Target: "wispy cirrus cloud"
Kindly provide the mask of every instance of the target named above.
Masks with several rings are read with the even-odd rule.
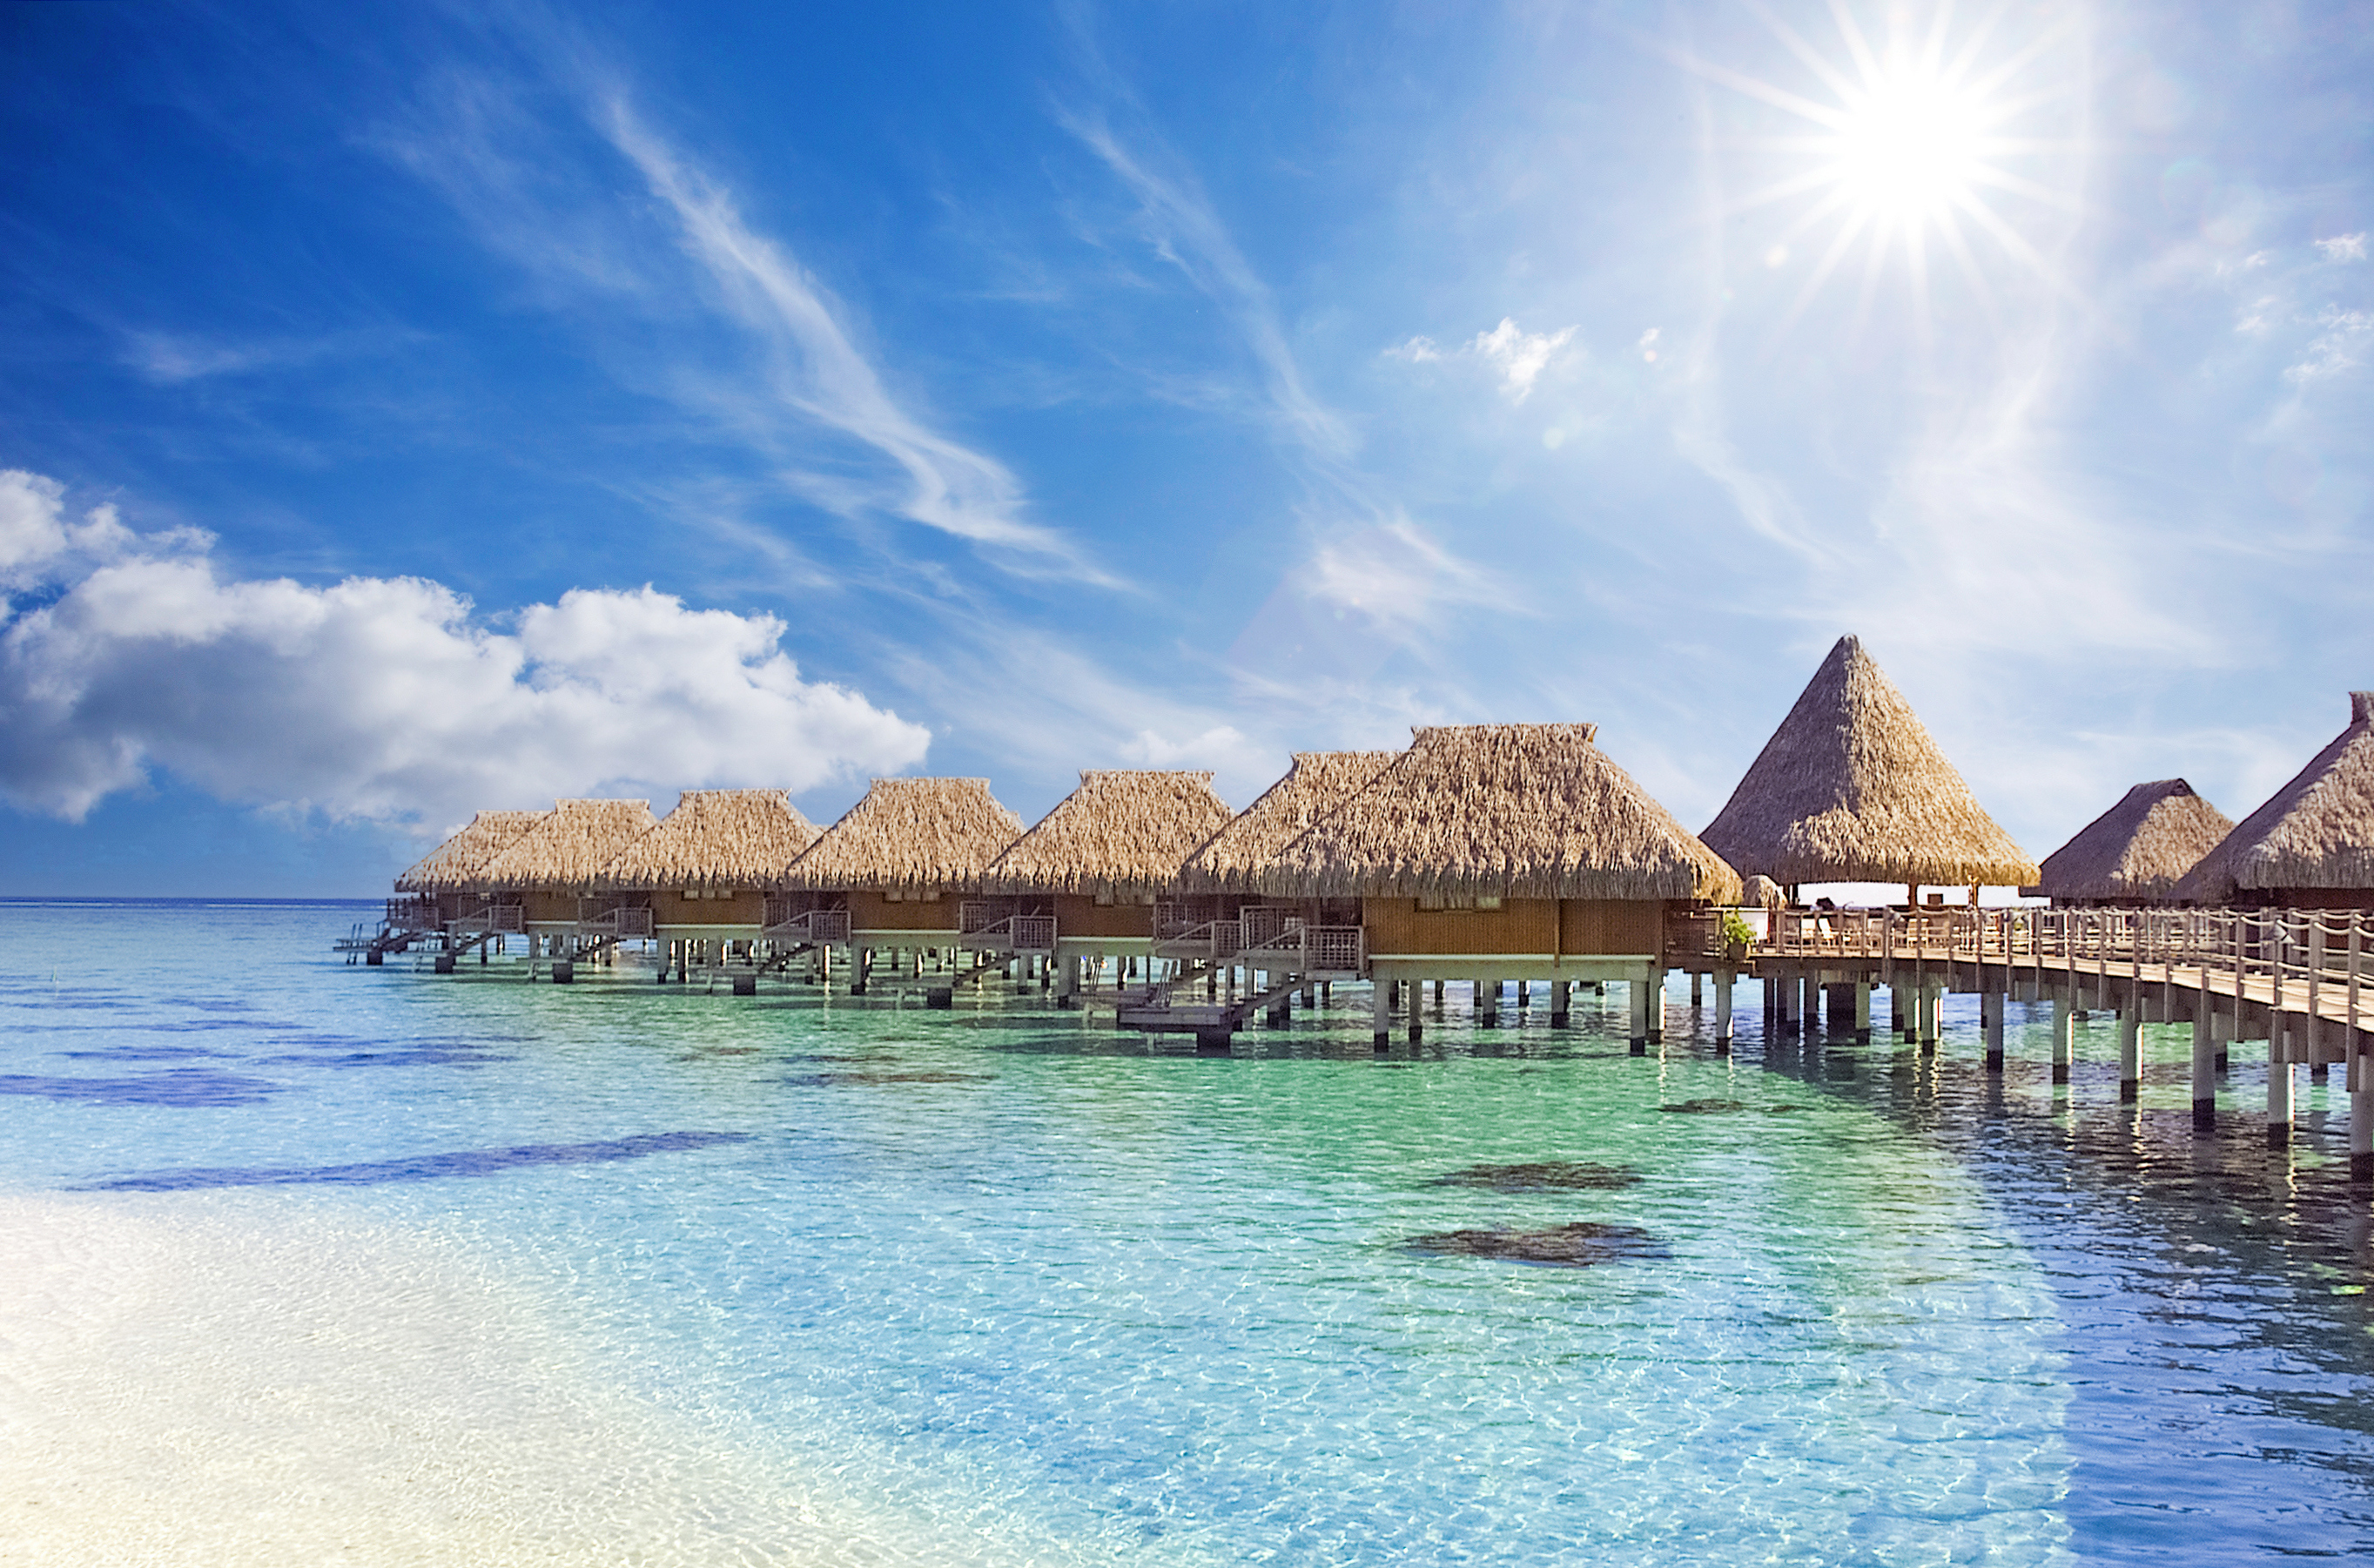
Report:
[[[1057,530],[1031,518],[1026,484],[1005,462],[941,428],[860,344],[849,309],[784,239],[754,227],[731,183],[697,161],[634,108],[621,72],[584,53],[546,42],[551,80],[518,81],[452,73],[429,84],[416,122],[379,132],[381,149],[444,193],[489,246],[524,266],[562,310],[582,296],[636,301],[656,321],[701,308],[739,344],[749,370],[720,370],[718,358],[687,350],[681,361],[638,364],[639,386],[688,406],[718,430],[753,449],[788,494],[841,517],[900,519],[968,542],[1009,573],[1122,585]],[[614,178],[561,134],[554,113],[574,118],[634,172],[651,202],[620,196]]]
[[[1272,293],[1236,245],[1192,170],[1148,131],[1126,139],[1114,129],[1107,110],[1059,110],[1058,121],[1095,154],[1137,199],[1139,230],[1156,253],[1228,314],[1246,349],[1260,368],[1275,425],[1287,439],[1332,465],[1350,458],[1357,444],[1350,427],[1310,391],[1283,329]],[[1108,70],[1096,69],[1108,94],[1124,104],[1130,100]]]
[[[1006,465],[929,427],[887,391],[880,371],[856,348],[820,284],[783,242],[756,232],[744,219],[731,190],[684,158],[637,116],[621,97],[611,96],[601,106],[599,124],[614,147],[634,165],[679,227],[685,250],[708,271],[738,318],[774,348],[776,385],[785,404],[805,417],[871,446],[902,470],[910,485],[895,510],[911,520],[958,536],[1015,551],[1069,561],[1068,546],[1054,531],[1024,519],[1024,488]],[[1075,567],[1064,575],[1100,576]]]

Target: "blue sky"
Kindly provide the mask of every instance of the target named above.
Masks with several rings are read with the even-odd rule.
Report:
[[[827,821],[881,772],[983,773],[1028,819],[1091,766],[1207,766],[1241,806],[1299,749],[1396,744],[1416,722],[1578,719],[1691,827],[1709,820],[1834,639],[1859,631],[2002,822],[2040,856],[2140,780],[2180,773],[2239,818],[2346,722],[2345,690],[2374,684],[2368,513],[2374,490],[2374,10],[2363,6],[1709,4],[1694,5],[399,8],[71,5],[0,7],[0,892],[366,893],[469,810],[578,794],[776,783]]]

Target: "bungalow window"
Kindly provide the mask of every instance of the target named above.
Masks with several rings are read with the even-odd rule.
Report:
[[[893,886],[886,889],[883,895],[885,902],[904,902],[908,895],[902,888]]]
[[[1459,912],[1497,911],[1502,908],[1502,897],[1495,895],[1462,895],[1431,894],[1418,896],[1416,906],[1422,912]]]

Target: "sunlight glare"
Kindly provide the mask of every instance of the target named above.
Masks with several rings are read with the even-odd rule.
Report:
[[[1968,196],[1981,166],[1984,148],[1981,106],[1951,86],[1923,73],[1898,69],[1878,83],[1870,94],[1850,106],[1835,138],[1839,179],[1853,203],[1871,218],[1910,224],[1936,217]]]

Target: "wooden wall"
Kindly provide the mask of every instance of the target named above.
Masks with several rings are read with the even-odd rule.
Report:
[[[682,889],[654,890],[649,896],[654,925],[761,925],[764,919],[764,891],[755,889],[735,889],[732,898],[687,899]],[[622,895],[631,901],[639,895]]]
[[[852,930],[923,930],[946,931],[959,927],[961,897],[950,892],[934,901],[909,899],[890,902],[879,890],[852,890],[846,896]]]
[[[1422,911],[1414,899],[1369,899],[1362,902],[1368,948],[1371,955],[1422,954],[1569,954],[1581,956],[1656,954],[1662,950],[1664,904],[1659,901],[1507,900],[1500,910]]]
[[[1663,901],[1593,901],[1569,900],[1561,902],[1561,952],[1570,954],[1656,954],[1662,951],[1665,907]]]
[[[1091,896],[1057,895],[1053,901],[1059,939],[1101,937],[1149,938],[1153,934],[1154,907],[1141,904],[1099,905]]]

